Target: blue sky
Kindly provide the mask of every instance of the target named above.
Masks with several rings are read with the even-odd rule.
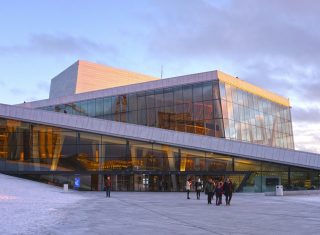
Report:
[[[0,81],[0,102],[10,104],[47,98],[49,93],[50,79],[79,59],[91,61],[160,77],[161,65],[164,69],[164,77],[200,72],[218,69],[269,90],[290,98],[294,123],[295,142],[297,149],[320,152],[320,100],[319,96],[320,84],[320,27],[320,2],[308,0],[304,1],[292,0],[241,0],[160,0],[86,1],[82,0],[72,1],[9,0],[1,2],[0,13],[0,66],[1,70]]]

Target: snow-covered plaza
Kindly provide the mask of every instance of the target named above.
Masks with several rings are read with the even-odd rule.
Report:
[[[231,206],[223,206],[208,205],[204,194],[201,195],[201,200],[196,200],[195,192],[191,194],[191,200],[186,200],[186,193],[116,192],[111,192],[111,198],[105,198],[105,192],[81,192],[75,191],[63,192],[62,188],[0,174],[0,234],[84,234],[88,235],[95,234],[209,234],[320,234],[320,195],[306,196],[287,196],[283,197],[265,196],[261,194],[234,194]]]

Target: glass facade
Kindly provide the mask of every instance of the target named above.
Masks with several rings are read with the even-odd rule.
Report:
[[[93,117],[103,119],[129,123],[178,131],[218,137],[224,137],[223,123],[218,81],[211,81],[193,84],[177,86],[168,88],[151,90],[127,94],[99,98],[81,101],[73,103],[63,104],[41,108],[46,110],[78,115]]]
[[[286,189],[307,189],[319,187],[319,171],[259,161],[250,160],[236,157],[160,144],[88,133],[6,119],[0,119],[0,172],[57,184],[68,183],[75,188],[86,190],[103,190],[104,175],[111,175],[113,183],[113,190],[136,191],[183,191],[187,177],[194,179],[200,177],[205,180],[210,176],[216,179],[222,179],[226,177],[231,177],[238,192],[254,192],[273,191],[276,184],[283,184]]]
[[[225,135],[225,138],[230,139],[277,147],[283,148],[294,149],[294,145],[290,107],[284,106],[244,91],[224,83],[220,82],[221,103],[223,115]]]
[[[166,129],[197,134],[217,137],[283,148],[294,149],[294,145],[292,127],[290,107],[284,106],[219,81],[205,82],[139,92],[108,97],[104,97],[71,103],[52,106],[41,108],[46,110],[110,120]]]

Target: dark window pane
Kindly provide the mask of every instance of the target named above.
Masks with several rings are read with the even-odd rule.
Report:
[[[73,105],[75,104],[72,103],[70,104],[66,104],[65,107],[65,113],[69,114],[73,114]]]
[[[213,99],[220,99],[220,93],[219,84],[218,82],[214,82],[213,85],[212,96],[213,94]],[[224,88],[225,87],[221,88],[224,89]],[[224,92],[225,94],[225,91]]]
[[[156,107],[155,106],[155,100],[154,93],[153,91],[151,92],[147,92],[146,99],[146,104],[148,109]]]
[[[124,112],[121,112],[120,115],[120,121],[123,122],[127,122],[127,115],[126,114],[128,113]]]
[[[141,125],[147,125],[147,121],[146,116],[147,111],[145,109],[143,110],[139,110],[138,113],[138,124]]]
[[[178,87],[174,88],[174,102],[175,104],[179,104],[183,103],[183,98],[182,87]]]
[[[127,96],[126,95],[122,95],[121,97],[120,95],[121,103],[121,112],[126,112],[127,110]]]
[[[197,102],[193,103],[193,120],[202,120],[204,119],[203,116],[204,118],[203,113],[203,103],[201,102]]]
[[[164,100],[165,104],[163,105],[168,106],[172,106],[174,102],[173,101],[173,90],[171,89],[164,89]]]
[[[184,117],[185,121],[190,121],[192,120],[192,116],[193,112],[192,113],[193,106],[192,108],[193,104],[191,103],[186,103],[188,104],[184,104]]]
[[[156,126],[156,115],[155,110],[153,107],[152,109],[148,109],[147,112],[147,124],[148,126],[152,126],[152,127]]]
[[[138,101],[138,110],[145,109],[146,109],[146,103],[145,94],[143,91],[142,93],[138,93],[137,95]]]
[[[204,101],[204,119],[208,120],[213,118],[213,101]]]
[[[129,123],[136,124],[138,123],[137,120],[138,111],[131,111],[127,113],[127,122]]]
[[[87,116],[88,114],[88,101],[81,101],[80,106],[81,104],[81,115]]]
[[[88,116],[93,117],[95,116],[95,99],[91,100],[89,100],[88,103]]]
[[[137,98],[136,94],[132,94],[128,95],[128,109],[129,111],[136,110],[137,110]]]
[[[222,113],[221,109],[220,100],[213,100],[213,106],[214,118],[222,118]]]
[[[104,114],[106,114],[106,115],[111,113],[111,97],[105,97],[103,103],[104,101]]]
[[[183,93],[184,103],[192,103],[192,86],[188,85],[190,86],[183,86]]]
[[[210,120],[206,120],[204,121],[205,135],[214,136],[214,128],[215,130],[214,123],[214,122],[211,118]]]
[[[155,107],[160,107],[164,106],[163,90],[161,89],[157,90],[155,92]]]
[[[212,100],[213,95],[212,97],[213,90],[212,83],[212,82],[208,83],[204,83],[203,86],[203,100]]]
[[[81,110],[81,102],[76,102],[75,104],[74,102],[73,109],[73,114],[80,115],[82,115]]]
[[[196,84],[198,85],[194,85],[193,88],[193,102],[200,101],[204,100],[203,99],[202,88],[202,84]]]
[[[223,123],[222,119],[216,119],[214,120],[215,130],[215,136],[218,137],[224,137]]]
[[[95,102],[96,106],[96,112],[95,116],[99,118],[103,118],[104,111],[103,108],[103,104],[104,106],[103,102],[103,98],[99,98],[97,99],[96,100],[96,104]]]
[[[111,111],[112,113],[116,113],[120,112],[120,103],[118,97],[119,96],[113,96],[111,99]]]

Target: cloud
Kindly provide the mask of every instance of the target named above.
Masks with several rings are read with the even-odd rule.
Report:
[[[287,96],[297,94],[314,97],[320,84],[313,86],[312,82],[319,81],[320,69],[318,65],[320,61],[320,33],[318,29],[320,2],[316,1],[303,2],[295,0],[286,1],[266,0],[259,1],[251,0],[238,1],[234,0],[224,1],[225,5],[216,6],[212,1],[191,0],[187,3],[181,0],[176,1],[153,1],[154,5],[161,13],[161,18],[155,14],[149,16],[149,22],[151,29],[149,40],[149,54],[164,58],[170,62],[175,61],[182,61],[181,65],[185,66],[186,61],[222,61],[221,63],[229,64],[236,76],[253,83]],[[312,84],[311,88],[305,85]]]
[[[5,82],[0,80],[0,85],[1,87],[5,87],[6,85],[6,83]]]
[[[210,55],[223,56],[236,61],[247,60],[255,60],[256,58],[274,60],[276,55],[278,61],[283,57],[292,57],[296,61],[313,63],[320,60],[320,56],[317,52],[320,48],[319,40],[320,36],[317,29],[317,22],[320,18],[315,9],[320,9],[320,4],[314,1],[307,2],[309,3],[294,1],[283,1],[287,4],[277,3],[280,1],[255,1],[251,0],[237,1],[231,1],[226,8],[216,7],[206,1],[192,0],[187,3],[184,1],[161,1],[155,3],[162,13],[163,18],[155,18],[150,22],[155,22],[153,36],[150,43],[150,48],[155,51],[163,55],[171,55],[208,57]]]
[[[297,108],[293,107],[292,110],[292,120],[296,122],[308,124],[316,123],[320,123],[320,109],[316,108],[306,109],[301,108]],[[318,135],[320,134],[319,132]]]
[[[295,136],[294,140],[296,149],[303,151],[312,152],[316,152],[320,153],[320,144],[319,146],[320,138],[319,133],[320,127],[320,123],[316,124],[310,124],[306,125],[306,123],[294,122],[293,121],[294,136]]]
[[[115,55],[117,52],[116,48],[110,45],[95,42],[83,37],[76,37],[68,35],[59,35],[59,36],[51,34],[33,34],[25,45],[20,45],[0,46],[0,55],[17,54],[36,54],[48,56],[79,55],[88,55],[98,53],[105,53],[109,55]]]

